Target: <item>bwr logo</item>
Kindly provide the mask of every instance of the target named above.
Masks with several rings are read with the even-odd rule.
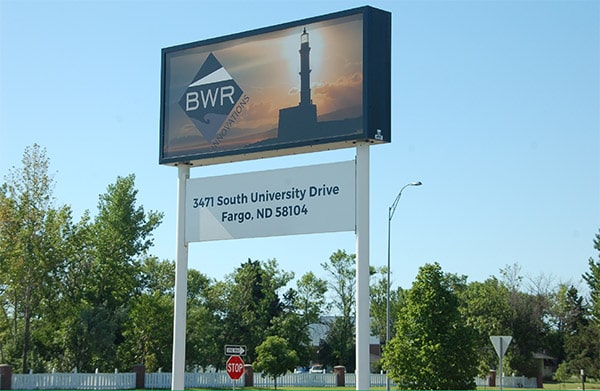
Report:
[[[184,110],[195,126],[208,141],[212,141],[244,92],[211,52],[179,101],[180,107]]]

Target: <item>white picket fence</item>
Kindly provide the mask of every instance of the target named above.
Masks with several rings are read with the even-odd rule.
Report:
[[[226,387],[233,384],[226,372],[196,372],[192,373],[185,373],[184,383],[186,388],[200,388],[204,387],[213,388]],[[171,389],[171,373],[167,372],[158,372],[156,373],[145,373],[145,389]],[[236,388],[243,386],[243,382],[244,376],[242,379],[237,381]]]
[[[290,373],[277,377],[277,387],[336,387],[337,383],[336,384],[337,375],[328,373],[324,374],[320,373],[299,373],[297,374]],[[259,387],[274,388],[274,382],[271,377],[263,377],[262,374],[258,373],[254,375],[254,386]]]
[[[51,390],[55,389],[100,390],[135,389],[136,373],[95,373],[91,374],[85,373],[43,373],[39,374],[12,374],[12,389],[19,390],[33,390],[44,389]]]
[[[80,373],[49,373],[45,374],[12,374],[12,389],[17,390],[115,390],[135,389],[135,373],[96,373],[92,374]],[[336,387],[336,374],[316,374],[306,373],[294,374],[290,373],[277,378],[277,387]],[[186,388],[221,388],[232,387],[234,383],[225,372],[196,372],[192,373],[186,373],[184,383]],[[145,373],[145,389],[171,389],[171,373],[167,372]],[[522,376],[503,377],[503,386],[507,388],[536,388],[537,383],[535,378],[526,378]],[[273,378],[264,377],[259,373],[254,373],[254,387],[274,388]],[[386,385],[386,374],[370,374],[370,383],[372,387],[382,387]],[[354,388],[356,384],[355,374],[348,372],[345,376],[345,387]],[[476,385],[483,388],[488,385],[488,378],[476,378]],[[243,388],[245,375],[235,382],[235,388]],[[499,386],[499,381],[497,377],[495,386]],[[396,387],[392,381],[392,387]]]
[[[277,378],[277,387],[337,387],[336,374],[302,373],[298,374],[288,373]],[[210,387],[226,387],[233,386],[233,382],[224,371],[216,373],[186,373],[185,378],[185,386],[189,388]],[[171,373],[147,373],[145,379],[146,389],[160,389],[169,388],[171,384]],[[256,373],[253,375],[254,387],[274,388],[274,380],[270,377],[263,377],[261,373]],[[385,386],[385,375],[381,374],[371,374],[371,386]],[[351,387],[355,387],[355,375],[351,373],[345,375],[346,386]],[[245,381],[245,374],[240,380],[236,381],[235,388],[242,388]]]
[[[502,386],[508,388],[520,388],[533,389],[537,388],[537,378],[527,378],[524,376],[502,376]],[[489,385],[489,378],[476,378],[476,385],[479,387],[485,387]],[[500,379],[498,376],[496,379],[496,387],[499,387],[500,383]]]

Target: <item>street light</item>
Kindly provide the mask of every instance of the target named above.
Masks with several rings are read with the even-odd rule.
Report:
[[[386,323],[386,346],[389,341],[390,337],[390,255],[391,221],[398,203],[401,197],[403,191],[406,187],[413,186],[421,186],[423,182],[417,181],[406,184],[402,187],[397,196],[392,204],[389,208],[388,219],[388,237],[387,260],[387,300]],[[390,389],[390,381],[389,376],[386,375],[386,390],[389,391]]]

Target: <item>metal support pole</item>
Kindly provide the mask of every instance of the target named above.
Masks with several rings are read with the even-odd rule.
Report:
[[[187,285],[188,259],[188,247],[185,241],[185,216],[186,186],[190,171],[190,166],[182,163],[178,168],[177,218],[176,247],[174,318],[172,379],[171,390],[184,390],[185,353],[186,323]]]
[[[499,339],[499,346],[500,352],[502,352],[503,353],[499,355],[500,362],[499,360],[500,368],[499,389],[501,391],[503,390],[503,360],[504,350],[503,343],[503,339],[501,336]]]
[[[390,270],[391,266],[390,257],[390,250],[391,228],[391,221],[392,209],[390,206],[388,217],[388,227],[387,250],[387,276],[386,315],[386,336],[385,347],[387,350],[390,337],[390,325],[391,319],[390,296]],[[390,384],[389,371],[386,371],[386,390],[389,391],[390,389]]]
[[[369,196],[369,144],[359,144],[356,148],[356,245],[356,327],[356,390],[370,390],[370,364],[369,339],[370,333],[369,310]]]
[[[386,348],[391,336],[390,334],[391,324],[390,297],[390,285],[391,263],[390,258],[391,253],[390,251],[391,243],[391,223],[395,210],[402,195],[402,191],[407,187],[412,186],[420,186],[423,184],[419,181],[417,181],[404,185],[401,189],[392,204],[388,210],[388,226],[387,249],[387,278],[386,323]],[[389,370],[386,374],[386,390],[390,391],[390,385]]]

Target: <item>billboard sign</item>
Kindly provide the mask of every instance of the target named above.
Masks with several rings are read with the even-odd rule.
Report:
[[[351,231],[355,230],[355,160],[342,162],[213,177],[187,179],[186,188],[185,241],[191,242],[329,232]]]
[[[391,141],[390,77],[391,73],[391,14],[369,6],[227,36],[166,48],[162,52],[160,145],[159,163],[174,165],[178,163],[202,165],[354,146],[356,142],[382,143]]]

